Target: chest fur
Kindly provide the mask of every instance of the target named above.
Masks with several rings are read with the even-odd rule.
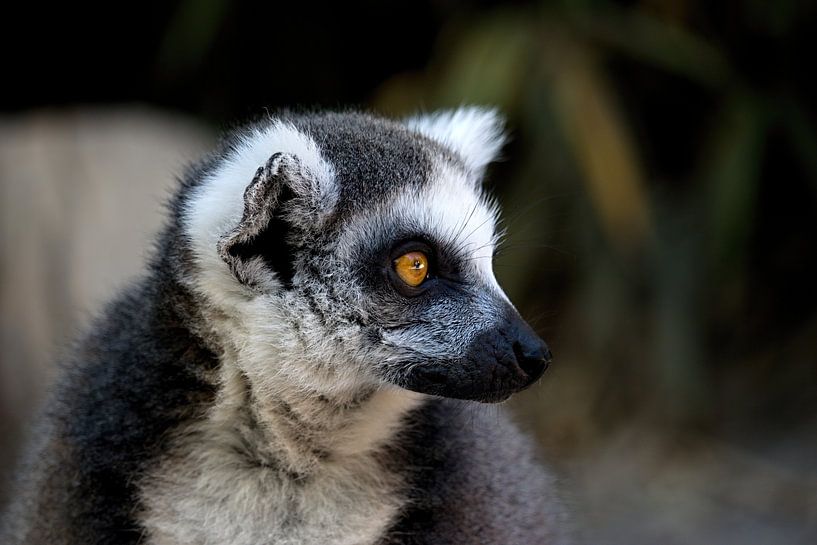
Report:
[[[308,476],[291,475],[275,467],[267,467],[248,463],[230,445],[213,442],[168,458],[144,479],[141,486],[143,511],[140,518],[147,533],[146,543],[154,545],[230,545],[293,544],[360,545],[374,543],[381,539],[401,507],[399,478],[389,472],[372,456],[326,462]]]

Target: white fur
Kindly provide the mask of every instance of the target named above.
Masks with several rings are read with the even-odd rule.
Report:
[[[302,337],[291,324],[301,324],[301,330],[317,332],[326,329],[298,295],[281,291],[259,294],[241,284],[218,254],[218,241],[238,225],[242,217],[244,191],[257,171],[274,153],[283,152],[295,155],[317,185],[313,188],[293,188],[295,192],[312,190],[317,196],[311,200],[329,211],[334,205],[339,193],[331,164],[323,158],[315,142],[290,124],[275,122],[269,128],[246,135],[235,153],[230,156],[202,183],[190,200],[183,219],[185,231],[191,242],[197,269],[191,285],[209,304],[205,309],[208,323],[222,346],[234,351],[236,364],[248,375],[263,396],[276,396],[295,391],[302,395],[346,396],[359,391],[361,387],[379,385],[378,381],[361,384],[365,377],[352,361],[348,365],[316,367],[315,361],[332,363],[342,357],[344,345],[353,344],[356,331],[339,322],[330,334]]]
[[[240,453],[246,451],[249,432],[240,428],[244,418],[241,410],[249,404],[237,368],[228,363],[222,369],[222,383],[217,402],[206,419],[178,435],[170,455],[141,481],[142,519],[146,532],[146,543],[153,545],[260,545],[364,545],[376,543],[384,534],[405,502],[399,491],[403,483],[394,475],[381,466],[376,457],[377,448],[385,442],[408,409],[415,406],[420,396],[394,389],[379,391],[362,409],[329,417],[327,424],[334,427],[333,433],[308,438],[308,446],[325,448],[332,456],[319,462],[303,452],[305,431],[287,429],[286,423],[259,412],[260,441],[254,445],[260,460],[271,460],[275,465],[254,464]],[[316,404],[296,395],[288,397],[293,412],[319,422],[327,418]],[[280,470],[300,473],[301,478],[294,478]]]
[[[244,191],[252,180],[257,169],[265,164],[272,155],[279,152],[292,154],[297,157],[317,186],[318,199],[327,209],[332,207],[338,195],[333,168],[322,156],[318,147],[313,140],[290,124],[278,121],[264,129],[257,129],[242,139],[234,153],[206,178],[190,199],[184,214],[185,231],[191,242],[195,258],[200,267],[200,273],[196,283],[199,292],[220,307],[229,307],[246,298],[247,289],[235,280],[227,265],[218,254],[217,247],[219,239],[238,225],[242,217]]]
[[[209,324],[222,345],[236,351],[235,358],[244,371],[266,388],[265,395],[275,395],[293,388],[302,393],[307,392],[334,395],[338,392],[356,391],[360,386],[360,380],[353,369],[315,373],[308,377],[304,375],[314,369],[303,360],[306,353],[321,353],[330,360],[337,348],[335,338],[305,339],[294,337],[291,322],[309,322],[311,314],[297,298],[284,295],[260,295],[240,283],[217,252],[218,241],[238,225],[243,214],[244,192],[257,170],[275,153],[281,152],[295,155],[317,185],[313,188],[295,187],[296,192],[314,191],[314,201],[328,211],[334,206],[339,194],[332,165],[324,159],[312,138],[286,123],[276,122],[264,130],[257,130],[244,137],[236,149],[196,190],[185,210],[184,221],[185,231],[190,240],[198,270],[191,286],[210,303]],[[253,263],[263,267],[259,259]]]
[[[148,545],[367,545],[375,543],[382,537],[399,509],[399,494],[395,493],[400,483],[390,479],[388,474],[371,471],[372,459],[358,458],[348,465],[327,465],[307,483],[299,483],[280,477],[273,469],[250,466],[230,457],[230,445],[215,442],[201,450],[189,450],[186,456],[164,466],[164,471],[151,477],[160,492],[156,495],[148,488],[142,497],[149,506],[144,519]]]
[[[409,225],[439,241],[451,242],[467,260],[467,270],[475,276],[474,280],[481,282],[492,290],[502,293],[493,272],[492,259],[498,235],[496,229],[498,210],[496,204],[479,190],[467,183],[466,174],[440,160],[436,165],[430,181],[419,191],[413,187],[407,187],[390,201],[371,213],[356,220],[347,228],[340,246],[351,249],[356,241],[370,239],[375,234],[390,231],[386,226],[377,224],[386,221],[399,225]]]
[[[398,491],[403,483],[378,463],[375,453],[391,436],[409,410],[421,402],[421,395],[380,384],[352,361],[332,365],[348,355],[358,333],[354,327],[337,324],[331,334],[303,337],[293,323],[310,332],[326,329],[297,295],[286,292],[259,294],[241,285],[217,253],[218,241],[242,220],[244,191],[258,169],[277,151],[294,154],[318,187],[292,188],[296,193],[314,191],[316,205],[331,209],[338,197],[332,166],[324,160],[313,140],[290,125],[279,123],[245,137],[233,154],[196,190],[184,214],[184,228],[191,242],[198,270],[191,285],[209,303],[203,311],[222,349],[219,386],[216,402],[203,420],[174,434],[172,451],[140,483],[146,542],[152,545],[259,544],[372,544],[382,537],[404,502]],[[358,406],[338,410],[338,406],[369,390],[372,396]],[[280,415],[282,405],[296,420]],[[333,401],[329,404],[319,400],[320,395]]]
[[[498,154],[505,142],[504,125],[503,119],[495,109],[470,106],[418,116],[409,119],[405,122],[409,127],[446,146],[458,153],[470,170],[480,176],[488,164],[496,159]]]
[[[218,328],[232,336],[221,357],[221,378],[216,402],[206,418],[187,429],[177,432],[172,452],[141,481],[142,521],[149,545],[255,545],[259,544],[346,545],[374,544],[383,536],[405,502],[401,494],[402,481],[378,462],[377,452],[392,436],[406,414],[423,400],[422,395],[392,387],[381,386],[361,405],[338,411],[337,402],[348,401],[361,390],[362,372],[353,365],[317,367],[300,357],[306,350],[284,325],[285,315],[279,318],[269,296],[260,295],[242,304],[244,320],[217,319]],[[324,353],[328,361],[335,358],[342,329],[337,337],[316,339],[310,353]],[[283,417],[277,410],[282,401],[297,421]],[[256,425],[248,428],[245,411],[252,410]],[[307,316],[293,301],[287,312]],[[318,394],[333,397],[334,406],[318,400]],[[270,467],[254,464],[253,460],[269,461]],[[314,453],[326,453],[325,460]]]

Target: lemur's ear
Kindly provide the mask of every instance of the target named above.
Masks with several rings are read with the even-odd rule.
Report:
[[[476,176],[481,177],[489,163],[495,160],[506,139],[504,128],[504,119],[495,109],[473,106],[451,109],[413,117],[406,120],[407,126],[447,146],[460,155],[466,165]]]
[[[239,281],[258,291],[265,292],[277,287],[290,285],[293,277],[293,249],[298,246],[307,226],[320,221],[321,205],[320,185],[314,178],[315,174],[304,167],[296,155],[288,153],[274,153],[264,165],[258,168],[252,180],[245,190],[243,215],[238,225],[218,241],[218,253]]]

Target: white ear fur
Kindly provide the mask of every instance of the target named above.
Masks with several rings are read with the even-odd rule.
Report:
[[[416,116],[406,120],[406,126],[448,147],[460,155],[468,168],[477,176],[481,176],[489,163],[495,160],[506,139],[504,128],[504,120],[496,109],[476,106],[466,106],[453,110],[447,110]]]
[[[200,270],[199,284],[202,290],[217,300],[225,301],[225,297],[242,292],[242,287],[219,254],[218,245],[220,239],[239,225],[244,211],[244,192],[253,180],[258,168],[266,164],[274,153],[292,154],[310,174],[309,178],[314,184],[314,206],[319,209],[327,210],[333,207],[338,196],[333,167],[323,157],[318,146],[311,137],[290,124],[282,121],[276,121],[265,128],[254,129],[241,137],[234,150],[222,162],[194,191],[186,205],[183,214],[184,231],[191,242],[192,250]],[[307,187],[295,187],[295,192],[307,192]]]

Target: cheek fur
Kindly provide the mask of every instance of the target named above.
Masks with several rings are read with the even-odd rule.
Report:
[[[427,359],[448,359],[461,357],[466,351],[471,341],[481,333],[495,326],[499,319],[496,306],[489,297],[475,296],[474,297],[450,298],[422,308],[415,308],[399,316],[394,325],[387,325],[380,334],[383,345],[399,354],[404,354]]]

